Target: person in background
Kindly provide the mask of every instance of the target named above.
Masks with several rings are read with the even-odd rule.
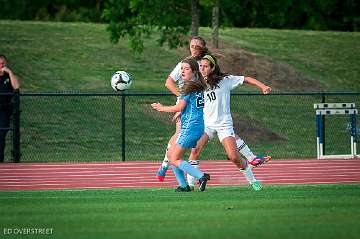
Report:
[[[0,95],[0,162],[4,162],[4,156],[6,140],[6,136],[9,130],[11,117],[13,112],[12,101],[12,95]],[[7,59],[5,55],[0,54],[0,93],[12,93],[20,88],[20,84],[17,78],[10,68],[7,65]]]

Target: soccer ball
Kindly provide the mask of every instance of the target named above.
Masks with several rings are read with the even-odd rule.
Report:
[[[129,89],[131,85],[133,80],[132,76],[128,73],[124,71],[117,71],[112,75],[111,80],[111,84],[112,88],[116,91],[123,91]]]

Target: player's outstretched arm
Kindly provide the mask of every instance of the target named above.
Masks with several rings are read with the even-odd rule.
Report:
[[[186,105],[186,101],[184,99],[180,99],[178,103],[176,105],[170,106],[165,106],[160,103],[152,103],[151,106],[156,110],[160,112],[181,112],[184,108]]]
[[[263,94],[270,94],[272,90],[271,87],[270,87],[255,79],[251,77],[245,77],[245,82],[249,84],[253,85],[257,87],[261,90]]]

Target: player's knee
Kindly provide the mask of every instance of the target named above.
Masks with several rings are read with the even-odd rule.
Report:
[[[227,154],[228,160],[229,160],[233,162],[239,161],[239,158],[237,154],[229,154],[228,156]]]
[[[200,149],[198,148],[193,148],[191,151],[191,158],[194,160],[198,159],[200,153]]]
[[[175,165],[176,165],[176,162],[181,159],[175,154],[171,151],[168,151],[167,156],[169,160],[170,164]]]

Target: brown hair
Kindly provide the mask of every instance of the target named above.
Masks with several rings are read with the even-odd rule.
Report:
[[[208,54],[201,59],[203,60],[208,60],[210,63],[210,67],[215,69],[206,77],[206,81],[210,89],[213,90],[217,88],[219,88],[219,83],[224,77],[228,75],[229,74],[221,72],[219,65],[217,63],[217,59],[212,55]],[[211,60],[210,59],[214,60],[214,64]]]
[[[195,61],[196,59],[197,61],[201,59],[201,58],[207,54],[210,54],[210,52],[208,48],[206,47],[206,43],[205,39],[199,36],[192,36],[189,41],[189,45],[192,40],[199,40],[201,42],[202,46],[200,47],[198,47],[199,52],[200,52],[199,56],[195,57]]]
[[[3,60],[7,61],[7,59],[5,55],[1,54],[0,53],[0,58],[5,59]]]
[[[207,87],[206,83],[203,78],[199,70],[199,66],[197,62],[194,58],[190,57],[183,59],[182,63],[186,63],[190,65],[190,68],[194,74],[194,75],[196,79],[192,80],[184,81],[184,84],[180,91],[181,94],[186,95],[190,93],[197,92],[201,92],[205,91]]]
[[[189,42],[191,42],[191,40],[198,40],[202,43],[203,47],[206,47],[206,41],[204,40],[205,39],[199,36],[193,36],[191,37]]]

